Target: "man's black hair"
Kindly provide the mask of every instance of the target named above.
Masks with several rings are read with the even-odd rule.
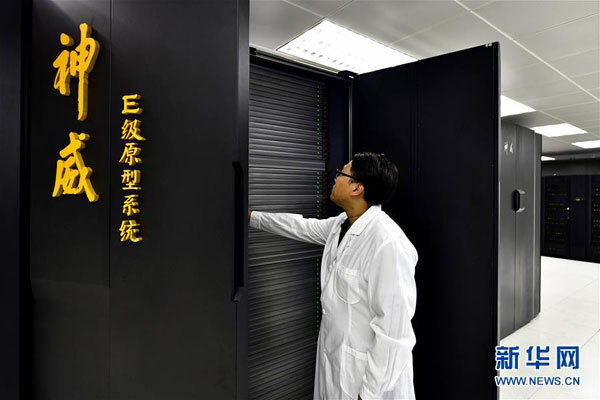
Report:
[[[370,205],[383,204],[391,200],[395,192],[398,179],[398,170],[394,163],[388,160],[384,154],[378,154],[370,152],[362,152],[354,155],[351,168],[352,174],[356,180],[364,185],[364,199]]]

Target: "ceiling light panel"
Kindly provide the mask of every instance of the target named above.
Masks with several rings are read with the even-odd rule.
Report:
[[[348,70],[359,74],[412,62],[417,60],[405,54],[325,20],[318,25],[278,49],[281,52],[338,70]]]
[[[516,101],[505,96],[501,96],[501,118],[506,116],[520,114],[537,111],[530,107]]]
[[[552,137],[571,135],[586,133],[587,132],[570,124],[566,123],[561,124],[547,125],[543,126],[539,126],[531,128],[533,130],[537,133],[541,134],[545,136]]]
[[[591,141],[576,142],[572,143],[572,144],[579,147],[587,149],[598,148],[600,148],[600,140],[593,140]]]
[[[555,158],[546,156],[541,156],[541,161],[550,161],[555,160]]]

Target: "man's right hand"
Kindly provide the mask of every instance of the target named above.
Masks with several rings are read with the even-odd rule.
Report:
[[[251,215],[252,211],[250,210],[248,210],[248,221],[250,221],[251,217]]]

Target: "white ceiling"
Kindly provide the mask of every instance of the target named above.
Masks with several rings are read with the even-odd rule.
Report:
[[[526,127],[567,122],[587,131],[587,134],[553,138],[543,137],[543,154],[572,153],[585,151],[570,142],[600,139],[600,1],[558,0],[502,0],[488,1],[448,0],[442,1],[372,0],[250,0],[250,43],[254,47],[272,52],[325,19],[419,59],[425,58],[496,41],[501,43],[501,86],[502,94],[536,109],[536,112],[508,117],[504,119]]]

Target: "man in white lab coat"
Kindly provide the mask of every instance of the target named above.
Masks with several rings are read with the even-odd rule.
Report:
[[[321,291],[322,317],[317,347],[314,400],[329,400],[414,399],[412,349],[416,341],[411,322],[416,307],[416,290],[414,274],[418,253],[402,230],[381,208],[381,204],[390,200],[395,191],[398,175],[397,167],[382,154],[359,153],[337,173],[331,193],[331,200],[346,211],[338,216],[322,220],[302,217],[296,214],[249,211],[250,226],[297,240],[325,246],[321,265]]]

